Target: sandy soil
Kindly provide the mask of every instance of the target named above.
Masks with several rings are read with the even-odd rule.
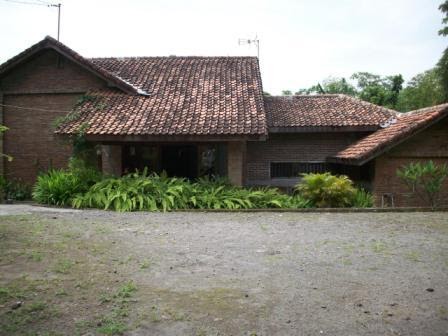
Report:
[[[448,335],[448,213],[152,213],[120,213],[97,211],[77,211],[42,208],[24,205],[0,205],[0,335],[99,335],[103,334],[154,335]]]

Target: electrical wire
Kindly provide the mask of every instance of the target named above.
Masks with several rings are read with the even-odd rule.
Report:
[[[39,108],[35,108],[20,106],[5,104],[0,104],[0,106],[4,107],[8,107],[20,109],[29,110],[41,111],[48,112],[57,112],[70,113],[74,111],[60,110],[45,109]]]
[[[50,7],[53,4],[45,2],[37,0],[38,2],[25,1],[19,0],[0,0],[2,1],[19,4],[33,5],[42,6]]]
[[[43,4],[48,5],[53,5],[50,3],[45,1],[39,0],[35,0]]]

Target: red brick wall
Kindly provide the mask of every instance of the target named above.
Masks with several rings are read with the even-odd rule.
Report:
[[[285,134],[270,134],[269,139],[265,142],[247,142],[247,170],[246,175],[248,184],[257,184],[270,181],[270,162],[289,162],[312,161],[325,161],[327,157],[333,155],[366,134],[360,133],[338,133],[307,133]]]
[[[107,85],[92,74],[53,51],[49,50],[33,57],[30,61],[18,66],[0,79],[0,93],[3,93],[3,104],[50,110],[57,110],[61,112],[19,109],[11,107],[3,107],[3,123],[11,129],[4,135],[3,151],[14,157],[13,162],[4,162],[4,174],[9,178],[19,179],[30,184],[34,182],[39,170],[45,170],[51,167],[59,168],[66,166],[68,158],[71,154],[71,149],[67,142],[55,137],[53,133],[53,124],[55,119],[66,114],[62,111],[69,111],[80,97],[90,88],[103,87]]]
[[[0,81],[0,91],[19,93],[42,93],[65,92],[75,92],[77,93],[84,92],[90,88],[97,88],[105,86],[103,81],[91,73],[60,55],[53,50],[48,50],[40,53],[13,69],[10,73],[3,75]]]
[[[377,158],[375,162],[374,193],[377,205],[381,206],[381,198],[384,193],[393,193],[395,202],[395,206],[428,206],[421,199],[410,191],[396,175],[397,169],[412,162],[425,162],[431,160],[438,164],[448,164],[448,117],[444,120],[422,132]],[[445,181],[443,191],[441,197],[441,206],[448,206],[448,181]]]

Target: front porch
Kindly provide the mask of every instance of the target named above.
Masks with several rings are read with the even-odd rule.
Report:
[[[143,142],[101,143],[101,164],[103,173],[116,176],[120,176],[137,170],[141,171],[146,168],[151,172],[161,173],[166,172],[169,176],[184,177],[190,179],[206,176],[227,176],[232,184],[240,186],[244,184],[244,161],[246,146],[246,141],[229,141],[225,142]]]

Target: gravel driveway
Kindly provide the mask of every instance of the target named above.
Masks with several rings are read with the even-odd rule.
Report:
[[[22,288],[22,296],[6,294],[0,309],[0,322],[9,335],[32,330],[53,330],[55,335],[70,334],[88,335],[106,333],[104,328],[114,321],[123,326],[116,334],[140,335],[448,335],[448,214],[443,212],[427,213],[131,213],[124,214],[99,211],[77,211],[21,206],[0,205],[0,289]],[[13,318],[37,300],[58,314],[47,314],[46,318],[17,323]],[[121,294],[123,284],[133,284],[127,296]],[[24,303],[20,309],[12,308],[17,300]],[[115,312],[124,306],[127,312],[121,316]],[[64,272],[60,268],[64,263],[71,266]],[[37,253],[41,255],[40,259],[29,256]]]

